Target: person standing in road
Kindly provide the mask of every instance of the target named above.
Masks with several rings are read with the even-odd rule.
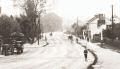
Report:
[[[76,43],[78,43],[78,38],[76,38]]]
[[[54,34],[51,32],[50,35],[51,36]]]
[[[45,34],[45,41],[47,41],[47,38]]]
[[[85,47],[84,53],[85,61],[87,61],[88,51]]]

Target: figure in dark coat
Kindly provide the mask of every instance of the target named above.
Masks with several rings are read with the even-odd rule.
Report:
[[[85,61],[87,61],[88,51],[89,50],[85,49],[84,52]]]

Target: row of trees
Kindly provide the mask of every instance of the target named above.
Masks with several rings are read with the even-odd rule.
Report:
[[[39,40],[41,32],[46,31],[46,32],[58,30],[61,28],[62,28],[62,19],[60,17],[53,13],[48,14],[44,16],[42,16],[45,11],[45,9],[46,1],[44,0],[23,0],[25,1],[21,0],[14,0],[14,3],[21,8],[23,9],[21,10],[25,13],[23,15],[22,13],[19,17],[15,17],[11,16],[10,17],[6,15],[2,15],[0,18],[0,35],[7,37],[9,37],[9,35],[13,32],[19,32],[23,33],[28,41],[32,41],[32,43],[34,42],[37,37]]]
[[[32,27],[33,27],[31,22],[26,16],[22,15],[20,16],[22,17],[17,18],[19,17],[14,18],[16,17],[10,16],[10,17],[6,15],[2,15],[0,18],[0,35],[2,35],[4,37],[8,37],[12,34],[11,33],[15,32],[19,32],[23,33],[28,40],[31,40],[29,39],[33,37],[32,31],[33,31]],[[36,31],[36,33],[37,33],[37,32]]]
[[[9,36],[12,32],[21,31],[20,26],[15,19],[11,16],[9,17],[5,15],[2,15],[0,18],[0,35],[4,36],[5,37],[9,37]]]
[[[39,38],[39,36],[41,32],[40,25],[40,18],[43,12],[45,12],[45,11],[44,7],[45,9],[46,0],[24,0],[24,3],[19,5],[23,8],[23,9],[26,14],[25,20],[23,19],[20,21],[24,20],[25,21],[21,22],[22,24],[20,25],[24,26],[21,28],[26,31],[23,31],[26,36],[27,37],[31,37],[33,43],[35,41],[35,37],[37,37],[39,41],[40,36]],[[18,0],[18,3],[21,3],[21,0]],[[27,30],[26,28],[27,26]]]
[[[47,9],[45,8],[49,8],[47,5],[47,1],[45,0],[24,0],[24,3],[23,0],[17,0],[16,3],[22,8],[25,13],[25,15],[22,15],[21,18],[18,18],[22,31],[26,36],[26,37],[30,37],[32,40],[33,43],[35,41],[35,37],[37,37],[38,41],[40,37],[41,38],[40,34],[44,31],[45,33],[46,29],[45,31],[46,28],[52,30],[50,31],[54,31],[55,30],[55,26],[57,30],[58,29],[62,27],[61,26],[62,21],[60,17],[55,14],[48,14],[45,16],[41,16],[44,14],[45,14]],[[58,25],[56,26],[54,25]],[[60,27],[58,27],[59,25]]]
[[[0,35],[4,36],[5,37],[9,37],[11,33],[16,32],[22,32],[25,36],[27,39],[27,40],[31,40],[32,42],[32,44],[35,40],[35,38],[39,36],[41,32],[40,25],[40,18],[43,12],[45,12],[45,8],[44,10],[46,4],[46,0],[13,0],[15,5],[16,6],[20,8],[21,8],[21,12],[25,13],[23,14],[21,14],[20,17],[16,17],[10,16],[10,17],[6,15],[2,15],[0,18]]]

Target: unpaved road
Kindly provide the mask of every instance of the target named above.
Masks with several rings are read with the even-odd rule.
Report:
[[[88,62],[86,62],[84,61],[84,57],[83,52],[84,48],[76,43],[75,42],[71,43],[67,38],[67,36],[61,33],[55,33],[54,35],[50,37],[51,36],[47,35],[48,39],[49,45],[44,47],[40,46],[38,46],[32,47],[37,44],[35,44],[30,47],[31,46],[25,46],[24,53],[20,55],[18,55],[4,56],[0,55],[0,69],[86,69],[89,64],[93,62],[94,58],[91,54],[92,53],[89,53],[88,58]]]

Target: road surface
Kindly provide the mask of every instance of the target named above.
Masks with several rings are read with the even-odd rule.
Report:
[[[0,69],[86,69],[88,65],[94,61],[94,58],[92,54],[90,53],[88,53],[88,62],[85,62],[83,52],[84,48],[78,44],[74,42],[72,44],[67,38],[67,36],[62,33],[58,32],[57,33],[53,33],[53,36],[51,36],[47,35],[48,41],[49,43],[50,44],[44,47],[41,46],[44,45],[45,42],[41,41],[40,45],[37,45],[37,42],[32,45],[28,44],[23,45],[25,46],[24,53],[20,55],[18,55],[4,56],[0,55]]]

